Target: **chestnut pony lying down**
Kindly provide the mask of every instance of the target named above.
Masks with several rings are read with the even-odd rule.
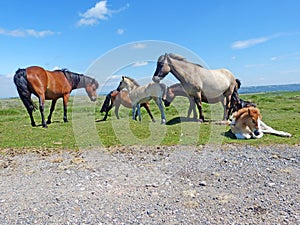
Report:
[[[293,136],[289,133],[282,131],[278,131],[267,125],[262,121],[262,117],[258,108],[252,107],[245,107],[247,108],[242,108],[237,111],[233,114],[233,118],[230,124],[231,130],[233,134],[237,137],[235,138],[240,139],[260,138],[262,137],[264,133],[272,134],[284,137],[289,137]]]

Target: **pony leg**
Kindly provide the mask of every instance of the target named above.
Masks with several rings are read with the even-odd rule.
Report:
[[[47,124],[51,124],[51,119],[53,112],[54,111],[57,100],[56,98],[56,100],[52,100],[50,111],[50,113],[47,120]]]
[[[140,108],[140,104],[137,104],[137,112],[139,121],[141,122],[141,115]]]
[[[146,110],[150,117],[153,123],[154,122],[155,123],[156,122],[150,110],[149,104],[148,103],[144,103],[140,106],[143,106]]]
[[[43,96],[40,96],[39,99],[39,109],[41,114],[42,124],[43,128],[47,128],[47,126],[44,115],[44,104],[45,100]]]
[[[63,108],[64,114],[63,118],[64,122],[68,122],[67,115],[67,107],[69,96],[71,94],[66,94],[68,95],[64,95],[63,98]]]
[[[197,119],[197,115],[198,116],[196,111],[195,104],[194,100],[192,98],[188,97],[189,99],[189,103],[190,103],[188,112],[187,117],[188,118],[190,118],[191,114],[192,110],[193,112],[193,118],[196,119]]]
[[[199,94],[197,94],[199,95],[194,97],[194,101],[197,106],[199,113],[199,118],[200,122],[204,122],[204,117],[202,109],[201,93]]]
[[[284,137],[290,137],[293,136],[289,133],[283,131],[279,131],[274,129],[271,127],[267,125],[262,121],[260,119],[260,126],[262,133],[265,133],[272,134]]]
[[[156,103],[159,108],[161,115],[161,124],[166,124],[166,119],[164,111],[164,108],[162,102],[162,98],[158,97],[159,98],[154,98],[154,99]]]
[[[133,104],[132,109],[132,119],[135,120],[136,120],[135,116],[136,112],[136,104]]]
[[[29,111],[28,112],[31,120],[31,124],[34,128],[36,126],[33,116],[33,111],[31,110]]]
[[[115,115],[117,119],[120,119],[119,114],[119,109],[120,105],[115,105]]]
[[[31,122],[31,126],[35,127],[36,126],[33,116],[33,111],[35,110],[36,106],[35,107],[31,99],[31,98],[30,94],[29,97],[28,95],[26,101],[22,99],[23,102],[25,106],[30,117]]]

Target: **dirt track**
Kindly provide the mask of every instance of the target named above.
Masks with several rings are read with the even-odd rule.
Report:
[[[20,154],[13,155],[9,154],[12,150],[5,150],[0,157],[0,224],[300,224],[300,199],[299,176],[300,146],[269,146],[258,148],[245,145],[225,145],[220,147],[216,146],[201,146],[196,148],[191,146],[153,147],[138,146],[113,148],[101,150],[91,150],[77,153],[64,151],[57,153],[45,154],[45,152]]]

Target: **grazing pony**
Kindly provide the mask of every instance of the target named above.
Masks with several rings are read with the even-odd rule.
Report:
[[[136,110],[138,115],[139,121],[141,121],[140,106],[140,104],[149,101],[153,99],[157,105],[160,111],[161,115],[161,124],[165,124],[166,123],[166,119],[162,102],[162,99],[165,94],[166,85],[164,84],[159,84],[152,82],[144,86],[140,86],[135,80],[131,78],[126,76],[122,76],[122,79],[116,91],[120,91],[125,88],[128,90],[130,101],[131,99],[132,105],[132,119],[135,120],[135,116]]]
[[[179,80],[183,87],[190,97],[194,100],[199,112],[199,117],[200,121],[204,121],[204,116],[202,110],[202,106],[203,96],[205,96],[208,103],[221,102],[224,109],[223,120],[227,120],[229,117],[229,111],[231,100],[231,96],[233,92],[236,85],[236,81],[234,76],[230,71],[226,69],[208,70],[204,68],[200,65],[190,62],[186,60],[181,56],[174,54],[167,54],[161,55],[158,59],[156,69],[152,79],[153,81],[158,83],[170,72]]]
[[[262,117],[258,108],[252,107],[245,107],[247,108],[242,108],[237,111],[233,114],[233,119],[230,124],[231,130],[233,134],[235,134],[236,138],[239,139],[261,138],[262,137],[264,133],[272,134],[284,137],[289,137],[293,136],[289,133],[282,131],[278,131],[267,125],[262,121]]]
[[[70,94],[73,89],[84,88],[86,91],[91,101],[96,101],[97,97],[96,89],[97,89],[99,85],[97,81],[90,77],[72,72],[65,69],[61,70],[50,71],[46,70],[41,67],[37,66],[32,66],[25,69],[21,69],[17,70],[14,76],[14,82],[16,86],[17,90],[22,101],[25,106],[30,117],[32,126],[36,126],[35,122],[33,118],[33,111],[37,108],[34,104],[31,98],[31,93],[38,97],[39,103],[39,108],[41,115],[42,121],[42,125],[45,129],[51,122],[52,114],[55,108],[56,103],[59,98],[63,98],[63,104],[64,114],[63,118],[64,122],[68,122],[67,115],[67,107],[68,101]],[[46,124],[44,114],[44,106],[45,100],[52,100],[49,117]]]
[[[104,112],[105,112],[105,116],[103,117],[102,121],[105,121],[107,119],[108,113],[114,106],[115,108],[115,114],[118,120],[119,118],[119,107],[122,105],[127,108],[132,108],[132,103],[127,90],[121,90],[120,92],[116,90],[114,90],[107,94],[104,102],[100,111],[101,113]],[[153,123],[155,120],[150,110],[150,105],[148,101],[147,102],[141,103],[141,107],[144,107],[148,113]]]

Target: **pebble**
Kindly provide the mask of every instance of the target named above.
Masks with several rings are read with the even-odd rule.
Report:
[[[200,181],[199,185],[202,186],[207,186],[207,185],[206,181]]]

